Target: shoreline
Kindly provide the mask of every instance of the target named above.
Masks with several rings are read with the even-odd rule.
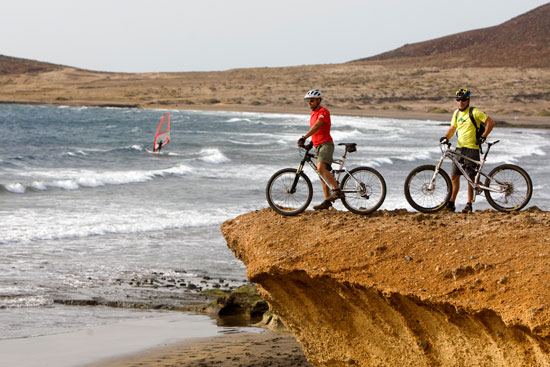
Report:
[[[52,106],[85,107],[114,108],[132,108],[150,110],[206,111],[233,112],[253,113],[296,114],[307,116],[310,113],[305,105],[304,108],[269,106],[249,106],[224,104],[210,105],[198,105],[191,107],[172,106],[170,107],[159,105],[143,106],[138,104],[110,103],[94,103],[74,102],[62,101],[65,103],[60,103],[56,101],[45,102],[25,101],[0,101],[0,105],[15,104],[23,105]],[[332,116],[349,116],[373,118],[385,118],[405,120],[420,120],[444,122],[450,123],[452,112],[442,113],[433,113],[425,112],[396,110],[352,109],[333,107],[329,104],[325,105],[331,112]],[[516,128],[525,128],[550,129],[550,117],[544,116],[524,116],[489,114],[495,121],[497,127]]]
[[[32,367],[39,365],[62,367],[95,366],[118,366],[119,361],[124,361],[140,358],[147,358],[153,355],[178,354],[181,347],[208,342],[220,343],[219,338],[229,338],[232,343],[242,334],[247,336],[247,340],[253,340],[258,335],[267,334],[268,330],[252,325],[248,327],[217,327],[215,320],[209,316],[175,311],[159,316],[132,319],[120,322],[84,327],[78,330],[63,333],[30,337],[0,340],[0,358],[7,366]],[[212,355],[207,347],[203,352]]]
[[[290,333],[266,330],[260,333],[245,332],[205,338],[199,338],[120,357],[107,359],[85,366],[90,367],[132,367],[136,366],[145,367],[203,367],[207,366],[230,367],[312,367],[312,364],[307,361],[301,347]]]

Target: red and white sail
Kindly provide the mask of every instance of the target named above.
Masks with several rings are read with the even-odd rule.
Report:
[[[157,151],[159,148],[159,144],[161,144],[160,147],[161,148],[167,145],[170,141],[170,114],[166,112],[161,119],[157,128],[154,140],[153,151]]]

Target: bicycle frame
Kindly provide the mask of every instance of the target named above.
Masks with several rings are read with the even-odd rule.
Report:
[[[331,186],[327,179],[321,175],[316,166],[312,161],[315,157],[315,155],[308,152],[314,147],[310,144],[310,145],[301,147],[306,150],[303,159],[302,159],[296,172],[296,176],[294,181],[290,189],[290,193],[294,193],[299,177],[300,172],[302,172],[306,163],[313,169],[321,180],[329,187]],[[348,152],[346,148],[343,155],[341,159],[333,160],[333,162],[339,165],[338,169],[331,171],[337,174],[335,178],[339,185],[340,182],[340,175],[344,172],[350,175],[357,184],[361,184],[347,169],[344,165],[346,158]],[[345,189],[343,193],[346,193]]]
[[[480,183],[479,184],[480,176],[489,177],[481,171],[482,170],[486,162],[487,157],[492,145],[497,144],[499,140],[496,141],[487,143],[488,147],[480,161],[475,160],[459,153],[450,150],[451,144],[448,142],[443,144],[447,145],[446,149],[443,153],[437,165],[429,185],[428,189],[433,190],[435,186],[435,181],[444,160],[448,158],[454,163],[466,179],[468,183],[474,190],[474,200],[477,195],[481,194],[482,190],[486,190],[498,193],[502,193],[502,188],[498,189],[491,188]],[[460,157],[475,164],[477,168],[476,169],[473,181],[466,171],[463,164],[458,161]],[[501,186],[500,182],[498,186]]]

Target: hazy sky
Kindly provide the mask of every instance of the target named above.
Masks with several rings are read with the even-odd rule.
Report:
[[[0,54],[37,60],[101,71],[137,72],[226,70],[233,68],[338,63],[354,60],[394,49],[408,43],[418,42],[463,31],[497,25],[548,2],[532,0],[400,0],[359,1],[351,0],[320,0],[316,1],[286,0],[269,1],[255,0],[150,0],[0,0]]]

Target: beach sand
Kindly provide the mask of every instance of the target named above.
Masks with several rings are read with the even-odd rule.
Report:
[[[230,367],[301,367],[312,366],[306,359],[300,346],[288,332],[274,332],[266,330],[262,333],[249,333],[231,334],[217,337],[197,339],[140,354],[133,355],[122,358],[107,360],[99,363],[85,365],[89,367],[202,367],[210,366]]]
[[[311,366],[306,360],[301,348],[291,334],[286,331],[274,331],[258,327],[219,327],[211,316],[184,312],[167,312],[160,316],[134,319],[102,325],[91,326],[78,330],[64,333],[23,338],[0,340],[0,366],[21,367],[34,367],[38,366],[51,367],[134,367],[225,366],[257,366],[292,367]]]

